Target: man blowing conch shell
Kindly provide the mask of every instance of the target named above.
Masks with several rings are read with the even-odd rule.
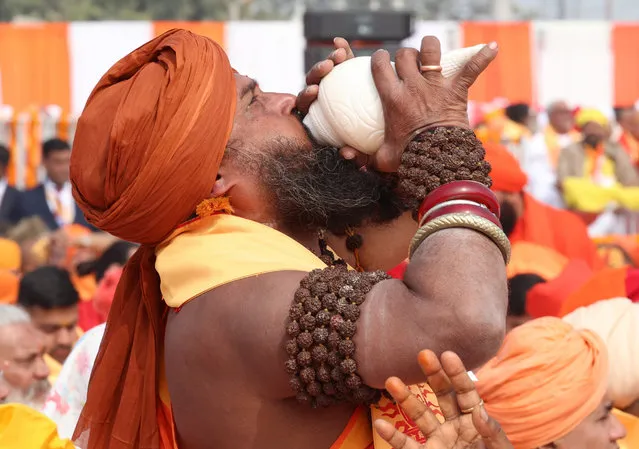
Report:
[[[386,379],[395,374],[411,385],[424,381],[415,357],[421,349],[456,352],[469,370],[482,365],[497,351],[503,338],[507,300],[504,262],[509,256],[508,242],[499,225],[497,201],[492,194],[483,149],[470,130],[466,113],[467,89],[496,55],[496,45],[488,45],[455,77],[444,80],[439,72],[440,44],[434,37],[423,38],[421,51],[402,48],[395,57],[397,73],[391,69],[389,53],[380,50],[372,57],[372,69],[387,119],[384,146],[363,165],[359,154],[316,145],[300,122],[323,75],[352,54],[346,42],[338,39],[336,53],[309,72],[307,90],[299,96],[262,92],[255,80],[233,71],[222,48],[210,40],[183,30],[173,30],[142,46],[114,65],[94,89],[79,122],[70,166],[75,198],[91,224],[116,236],[142,245],[126,266],[120,281],[91,379],[87,401],[75,433],[76,445],[93,449],[148,448],[269,448],[292,449],[363,448],[387,444],[372,432],[368,406],[378,404],[372,415],[396,422],[406,419],[382,394]],[[403,281],[391,280],[385,273],[350,270],[341,259],[370,244],[391,253],[394,240],[412,255]],[[407,212],[420,222],[420,231],[379,243],[373,230],[383,228],[387,234]],[[321,236],[325,233],[350,236],[349,254],[334,254]],[[421,395],[436,403],[434,395],[422,384]]]

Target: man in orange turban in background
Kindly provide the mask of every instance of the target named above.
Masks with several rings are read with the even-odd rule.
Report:
[[[579,217],[570,212],[542,204],[524,191],[527,181],[527,177],[521,169],[520,165],[513,155],[501,144],[487,143],[485,147],[486,151],[486,160],[490,163],[492,168],[491,175],[493,182],[492,188],[500,200],[501,208],[501,220],[503,228],[512,244],[521,241],[538,244],[552,249],[570,259],[582,259],[593,269],[602,268],[603,262],[599,256],[595,245],[588,235],[587,227]]]
[[[605,344],[595,333],[587,330],[576,330],[569,324],[557,318],[547,317],[528,322],[510,332],[496,356],[477,372],[477,390],[484,402],[486,410],[500,425],[516,449],[533,449],[554,447],[560,449],[605,449],[617,447],[617,442],[626,436],[625,429],[615,416],[611,414],[612,402],[606,392],[608,375],[608,357]]]
[[[456,351],[471,370],[495,353],[503,338],[507,299],[504,264],[510,249],[494,212],[482,219],[493,229],[490,241],[477,229],[448,229],[428,238],[412,256],[403,281],[387,280],[387,274],[348,272],[317,236],[325,230],[344,235],[349,229],[390,223],[408,210],[416,212],[428,189],[420,183],[407,199],[394,188],[394,177],[382,176],[379,171],[396,172],[405,184],[416,171],[422,184],[429,171],[419,164],[408,173],[400,171],[403,151],[424,151],[435,159],[445,152],[433,151],[455,138],[464,169],[451,179],[441,172],[439,186],[456,179],[477,180],[473,187],[496,211],[481,147],[468,126],[466,95],[469,86],[496,55],[496,45],[486,45],[453,83],[443,82],[439,72],[426,69],[439,64],[440,44],[434,37],[423,38],[421,51],[403,48],[396,59],[397,73],[384,50],[373,55],[372,68],[384,106],[389,112],[384,146],[365,169],[355,160],[344,160],[337,149],[314,144],[301,122],[303,99],[316,98],[319,80],[353,53],[347,43],[340,39],[331,60],[324,61],[306,78],[315,82],[297,99],[290,95],[262,92],[255,81],[233,72],[222,48],[210,40],[183,30],[173,30],[151,41],[116,63],[95,87],[78,122],[71,163],[74,196],[90,223],[124,240],[142,244],[122,273],[90,382],[87,400],[74,435],[76,444],[92,449],[277,447],[281,449],[367,448],[374,440],[367,406],[378,402],[385,380],[395,373],[413,385],[424,380],[413,358],[422,348]],[[229,435],[244,435],[242,446]],[[442,127],[417,135],[414,131]],[[331,283],[319,281],[331,275]]]

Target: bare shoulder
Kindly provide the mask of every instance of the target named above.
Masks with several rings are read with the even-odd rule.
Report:
[[[200,376],[206,377],[212,372],[216,372],[216,379],[235,378],[240,375],[246,382],[253,382],[259,390],[258,394],[266,394],[282,398],[294,395],[288,385],[288,377],[284,369],[286,358],[284,343],[286,336],[286,321],[295,291],[307,272],[282,271],[254,276],[223,285],[203,294],[184,305],[179,312],[171,311],[168,318],[165,340],[165,348],[168,378],[177,377],[197,383]]]

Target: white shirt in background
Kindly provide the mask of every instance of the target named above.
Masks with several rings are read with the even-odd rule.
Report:
[[[57,187],[52,181],[47,179],[44,184],[45,193],[48,206],[60,226],[68,225],[73,223],[75,218],[75,204],[72,193],[71,182],[66,182],[59,191]],[[57,210],[59,206],[61,210]]]

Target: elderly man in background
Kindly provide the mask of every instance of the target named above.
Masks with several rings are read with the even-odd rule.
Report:
[[[557,101],[550,104],[546,110],[548,117],[548,125],[541,131],[536,133],[532,138],[526,154],[522,163],[522,168],[528,175],[529,180],[528,187],[528,192],[541,202],[559,208],[564,208],[563,200],[557,186],[557,178],[556,174],[559,156],[562,149],[581,140],[581,135],[574,127],[574,119],[573,112],[565,101]]]
[[[626,435],[626,431],[618,419],[611,413],[613,405],[608,390],[608,357],[605,344],[594,332],[574,329],[571,325],[557,318],[547,317],[530,321],[512,330],[507,336],[498,354],[477,372],[477,390],[484,402],[486,410],[500,425],[516,449],[556,448],[561,449],[613,449]]]
[[[33,325],[27,313],[20,308],[12,305],[0,304],[0,371],[9,388],[9,392],[5,399],[6,402],[16,402],[28,405],[38,409],[42,407],[50,387],[48,380],[49,370],[44,360],[46,348],[44,335]]]
[[[639,210],[639,174],[629,155],[619,144],[612,142],[608,139],[609,121],[603,113],[594,109],[581,109],[576,116],[576,123],[583,136],[582,141],[565,148],[560,155],[557,171],[558,181],[566,206],[580,214],[589,226],[590,235],[603,235],[626,232],[624,215],[620,213],[625,209]]]
[[[567,147],[560,152],[557,168],[559,183],[564,182],[568,178],[587,178],[594,184],[604,187],[609,187],[617,183],[623,186],[639,186],[639,176],[630,157],[619,145],[607,140],[609,121],[603,113],[594,109],[583,109],[577,112],[576,123],[582,134],[582,140]]]

